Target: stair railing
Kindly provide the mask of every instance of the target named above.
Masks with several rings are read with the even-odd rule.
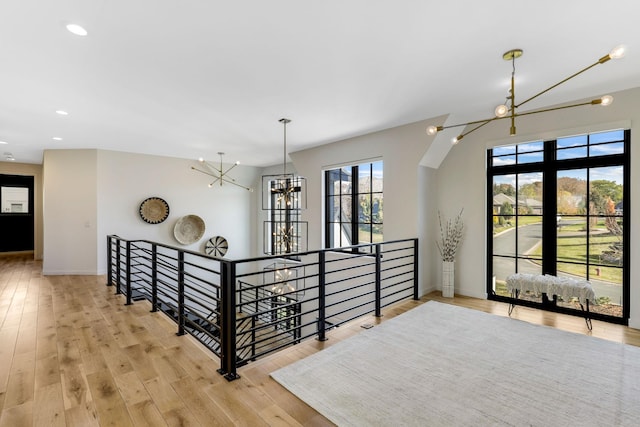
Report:
[[[178,323],[177,335],[191,334],[220,358],[220,373],[229,381],[239,378],[237,368],[247,363],[312,337],[326,341],[328,331],[361,316],[369,314],[380,317],[383,308],[409,298],[418,299],[418,239],[408,239],[354,246],[337,250],[321,250],[295,254],[295,259],[272,256],[233,260],[218,258],[146,240],[126,240],[111,234],[107,239],[107,285],[115,286],[117,294],[125,294],[127,305],[146,298],[151,305],[151,311],[161,311]],[[284,267],[273,267],[275,262],[284,262]]]

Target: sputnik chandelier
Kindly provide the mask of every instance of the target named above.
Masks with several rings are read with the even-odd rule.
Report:
[[[517,109],[527,103],[562,84],[596,66],[607,62],[612,59],[618,59],[623,57],[626,49],[622,46],[618,46],[608,54],[602,57],[597,61],[581,70],[519,103],[516,103],[515,90],[515,60],[523,55],[523,49],[513,49],[508,51],[503,54],[503,59],[512,62],[512,69],[510,90],[505,103],[498,106],[495,110],[495,116],[491,118],[446,126],[430,126],[426,129],[427,135],[433,135],[445,129],[474,125],[476,126],[452,139],[452,144],[457,144],[463,137],[488,124],[494,121],[502,119],[511,119],[510,135],[516,135],[516,130],[515,121],[516,117],[570,108],[587,105],[598,105],[607,106],[611,104],[613,100],[612,96],[608,95],[589,101],[570,105],[541,109],[519,113]]]
[[[225,182],[252,192],[252,188],[241,185],[235,182],[236,181],[227,174],[241,163],[237,161],[226,170],[223,169],[222,156],[226,153],[222,152],[217,153],[220,157],[220,166],[218,167],[206,161],[200,157],[199,162],[209,170],[202,170],[192,166],[191,169],[214,178],[214,180],[208,185],[211,189],[217,182],[221,187]]]

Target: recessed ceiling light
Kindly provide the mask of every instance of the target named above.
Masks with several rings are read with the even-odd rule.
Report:
[[[72,33],[79,36],[85,36],[88,34],[86,30],[81,26],[76,24],[70,24],[66,25],[67,30]]]
[[[0,141],[0,144],[8,144],[8,142],[2,141]]]
[[[60,137],[59,137],[54,137],[51,139],[58,141],[60,141],[64,139]]]
[[[68,112],[61,110],[56,110],[56,113],[60,115],[66,115],[64,116],[68,115]]]

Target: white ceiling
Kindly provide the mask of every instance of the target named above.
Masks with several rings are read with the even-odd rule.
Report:
[[[0,142],[0,152],[11,152],[17,162],[42,163],[42,149],[67,148],[94,148],[181,157],[217,159],[217,151],[226,151],[225,161],[261,166],[282,162],[282,116],[293,120],[287,129],[289,152],[445,114],[461,120],[486,118],[506,95],[512,66],[501,57],[510,48],[522,48],[525,54],[516,62],[516,98],[521,100],[591,64],[621,43],[628,47],[626,58],[601,65],[530,103],[532,108],[640,86],[640,2],[636,0],[528,0],[443,1],[407,0],[269,0],[220,1],[205,0],[1,0],[0,5]],[[67,23],[79,23],[90,32],[86,37],[74,36],[64,28]],[[69,111],[68,117],[55,114],[58,109]]]

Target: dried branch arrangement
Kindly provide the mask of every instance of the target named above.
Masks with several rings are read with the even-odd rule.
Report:
[[[447,220],[444,228],[439,210],[438,214],[440,229],[440,241],[435,241],[441,255],[443,261],[454,261],[456,253],[462,240],[463,224],[462,218],[463,208],[460,212],[454,219]]]

